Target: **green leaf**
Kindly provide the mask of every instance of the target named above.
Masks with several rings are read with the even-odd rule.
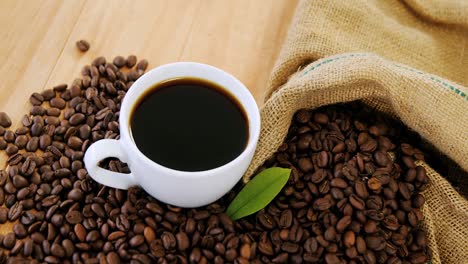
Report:
[[[288,181],[291,169],[280,168],[278,167],[272,167],[274,168],[265,169],[257,175],[249,182],[246,185],[233,200],[227,209],[226,213],[232,220],[236,220],[254,213],[262,209],[272,201]]]

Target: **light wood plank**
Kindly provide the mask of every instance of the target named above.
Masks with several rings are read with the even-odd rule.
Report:
[[[42,90],[49,77],[76,22],[84,0],[72,1],[51,0],[43,1],[13,0],[1,0],[0,5],[0,23],[2,27],[0,31],[0,74],[1,78],[0,83],[0,111],[6,111],[17,123],[27,107],[29,95],[35,91]]]
[[[260,104],[261,95],[277,54],[280,48],[296,4],[296,0],[251,1],[212,0],[190,1],[182,0],[170,1],[138,1],[134,4],[129,1],[88,1],[85,6],[77,24],[68,41],[47,85],[51,86],[61,82],[68,82],[79,75],[81,67],[97,56],[103,55],[110,59],[117,55],[137,54],[139,58],[149,59],[150,68],[166,63],[178,61],[194,61],[206,63],[222,68],[233,74],[246,84]],[[87,53],[83,54],[76,50],[74,42],[83,38],[91,42],[91,48]]]
[[[140,58],[148,59],[151,67],[175,61],[196,61],[210,64],[222,68],[240,79],[251,91],[259,104],[266,83],[274,62],[282,43],[296,4],[296,0],[151,0],[0,0],[0,7],[0,74],[0,111],[8,112],[14,124],[18,124],[23,114],[27,113],[29,107],[28,98],[31,93],[62,83],[71,83],[73,79],[79,76],[81,68],[97,56],[103,55],[110,59],[117,55],[135,54]],[[80,39],[87,39],[91,44],[91,49],[85,53],[78,52],[74,43]],[[11,231],[12,224],[0,225],[0,235]],[[0,164],[5,164],[5,154],[0,151]]]
[[[249,89],[256,99],[257,103],[261,105],[262,95],[271,70],[284,38],[296,5],[296,0],[274,0],[262,1],[240,0],[235,1],[223,0],[209,0],[203,1],[197,13],[194,25],[180,60],[204,62],[219,67],[229,72],[241,80]]]
[[[151,67],[175,61],[179,57],[191,28],[200,1],[173,0],[169,1],[163,0],[135,0],[111,1],[100,0],[87,2],[78,20],[77,26],[71,34],[69,40],[65,46],[63,54],[59,59],[47,86],[52,86],[58,83],[71,81],[80,75],[81,68],[92,61],[96,56],[104,56],[110,61],[117,55],[127,56],[134,53],[139,58],[145,58],[149,60]],[[76,49],[75,42],[80,39],[87,39],[91,45],[90,50],[83,54]]]

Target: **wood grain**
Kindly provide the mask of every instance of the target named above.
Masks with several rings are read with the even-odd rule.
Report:
[[[27,109],[29,96],[32,92],[42,90],[47,82],[74,27],[84,1],[53,1],[1,0],[0,5],[0,22],[2,26],[0,30],[0,74],[0,111],[8,112],[11,118],[17,120]]]
[[[8,113],[12,119],[14,129],[29,108],[28,98],[32,92],[49,88],[60,83],[71,83],[75,77],[79,77],[81,68],[92,61],[95,57],[103,55],[110,59],[117,55],[133,55],[150,60],[150,68],[166,63],[178,61],[196,61],[210,64],[226,70],[241,80],[250,90],[259,104],[269,75],[284,38],[298,0],[135,0],[35,0],[1,0],[0,5],[0,73],[0,110]],[[83,53],[78,51],[74,43],[81,39],[87,39],[91,44],[90,51]],[[0,225],[0,233],[4,234],[11,231],[11,224]],[[5,153],[0,153],[0,163],[5,164],[6,157]]]

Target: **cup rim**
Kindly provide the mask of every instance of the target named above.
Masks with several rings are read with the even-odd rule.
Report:
[[[169,173],[173,176],[197,178],[207,177],[216,173],[224,171],[233,167],[240,161],[246,159],[250,153],[254,152],[259,138],[261,123],[259,109],[257,104],[252,94],[243,83],[231,74],[219,68],[207,64],[187,61],[182,62],[178,62],[161,65],[152,69],[144,74],[132,84],[123,100],[120,111],[119,124],[121,137],[118,142],[121,144],[128,140],[130,144],[128,144],[130,149],[129,153],[136,153],[139,159],[144,160],[145,162],[158,169]],[[236,98],[243,107],[248,120],[249,130],[249,136],[246,147],[238,156],[227,163],[211,169],[199,171],[188,171],[178,170],[166,167],[152,160],[143,153],[137,146],[131,134],[129,123],[129,119],[134,101],[129,101],[129,95],[137,92],[133,88],[143,84],[145,78],[155,74],[166,70],[177,71],[180,66],[187,67],[195,67],[202,68],[218,75],[222,75],[226,78],[231,79],[235,84],[236,89],[241,89],[246,95],[246,100],[240,100],[229,90],[226,91]],[[245,105],[252,105],[255,110],[249,115]],[[204,78],[199,76],[181,75],[178,77],[185,77]],[[149,89],[152,85],[150,85],[140,92],[141,93]],[[172,77],[166,80],[174,78]],[[212,80],[207,81],[214,82]]]

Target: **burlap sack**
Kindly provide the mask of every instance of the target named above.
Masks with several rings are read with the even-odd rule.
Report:
[[[461,86],[468,84],[468,57],[463,53],[468,44],[467,20],[468,16],[467,6],[457,2],[446,2],[444,9],[433,1],[412,0],[406,3],[394,1],[379,1],[337,0],[333,1],[304,1],[299,4],[285,44],[274,69],[266,95],[266,101],[261,111],[262,127],[258,147],[253,160],[244,178],[246,182],[258,167],[275,152],[284,139],[294,113],[300,108],[314,108],[325,105],[360,99],[382,111],[397,117],[461,166],[463,170],[468,170],[468,88]],[[423,225],[428,234],[433,263],[468,263],[468,203],[445,179],[426,164],[420,163],[427,168],[431,183],[425,194],[427,201],[423,209],[424,216]],[[339,53],[371,50],[372,53]],[[447,79],[455,80],[458,84]]]
[[[404,1],[390,0],[311,0],[299,2],[285,43],[273,71],[268,90],[266,96],[286,82],[289,76],[295,72],[298,68],[318,59],[346,52],[372,52],[391,60],[399,62],[430,73],[438,75],[463,85],[468,85],[468,1],[462,0],[408,0]]]

